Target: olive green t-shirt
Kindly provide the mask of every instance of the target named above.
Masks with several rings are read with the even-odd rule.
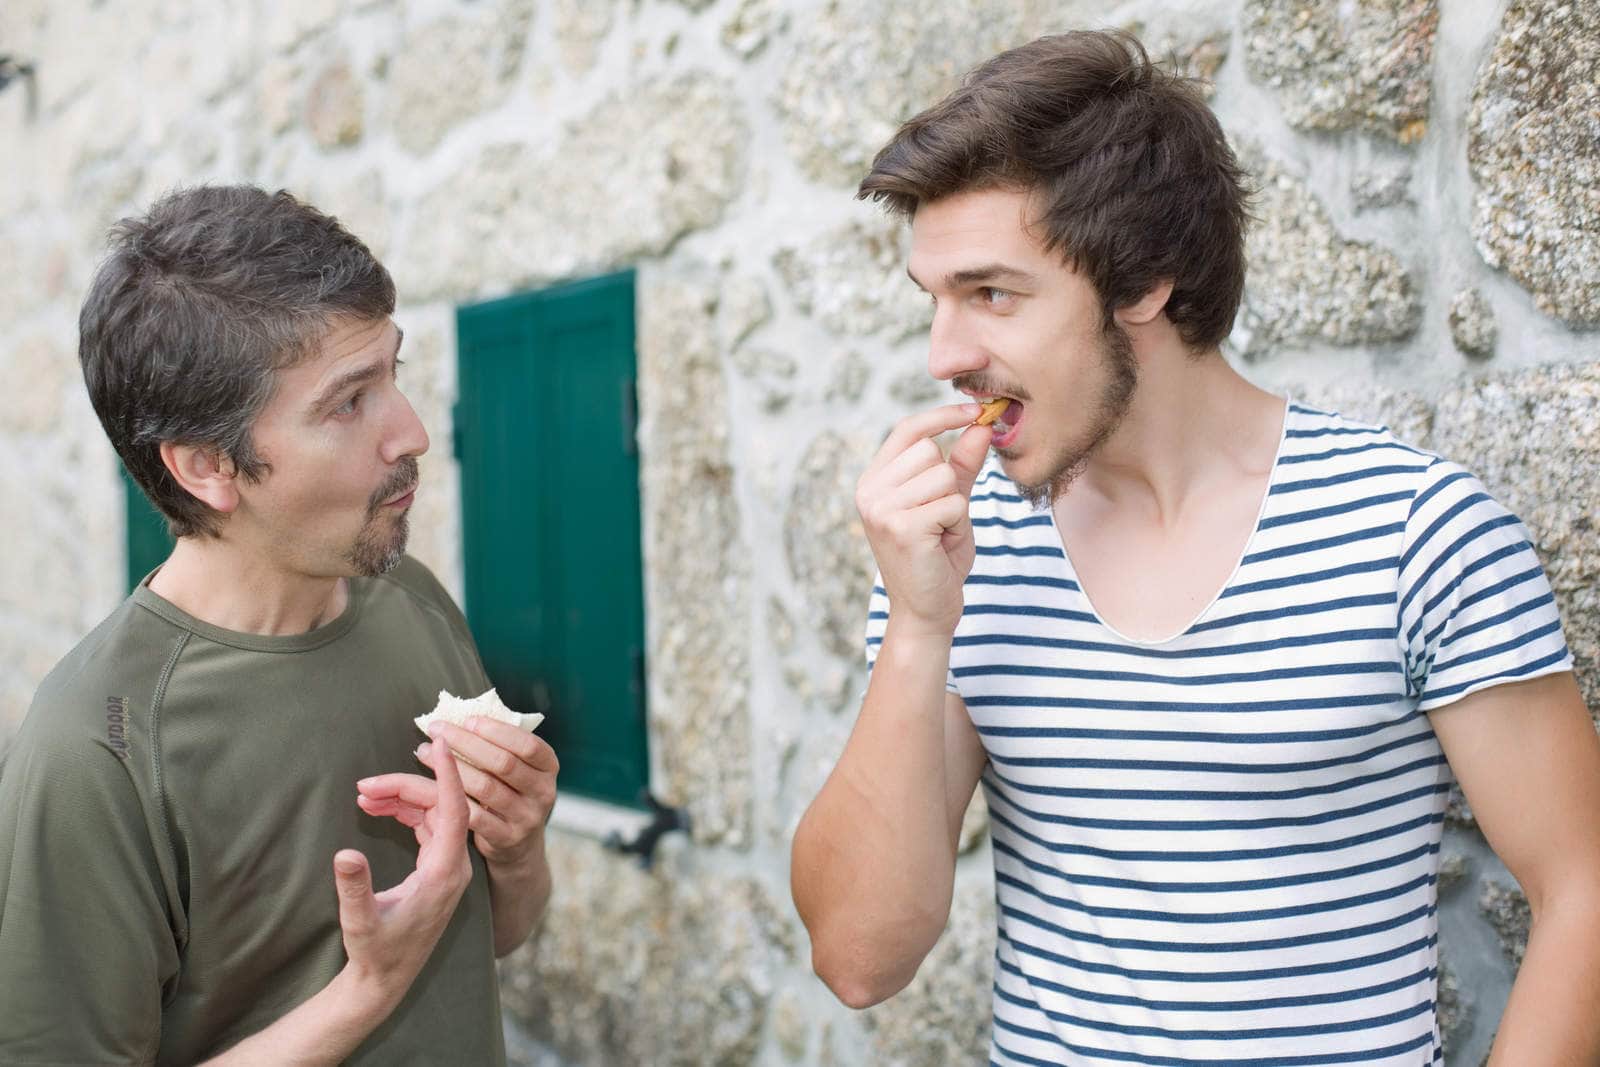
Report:
[[[351,581],[348,607],[338,619],[301,636],[263,637],[221,630],[185,614],[142,585],[49,674],[0,766],[0,1064],[194,1064],[259,1031],[326,986],[345,963],[331,859],[340,848],[355,847],[368,856],[376,890],[395,885],[414,869],[417,846],[408,827],[362,813],[355,804],[357,779],[394,770],[427,773],[412,755],[422,736],[410,720],[432,708],[440,689],[471,696],[489,687],[464,620],[444,590],[424,567],[408,558],[388,576]],[[473,878],[444,935],[404,1001],[346,1063],[375,1065],[504,1064],[486,870],[472,848]]]

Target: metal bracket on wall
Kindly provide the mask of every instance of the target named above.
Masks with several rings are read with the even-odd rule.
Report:
[[[643,790],[640,797],[652,811],[652,821],[640,830],[632,841],[624,841],[619,833],[613,830],[604,841],[605,848],[619,853],[637,855],[642,869],[651,870],[655,850],[661,837],[670,832],[677,831],[689,832],[690,820],[687,810],[666,805],[657,800],[648,790]]]

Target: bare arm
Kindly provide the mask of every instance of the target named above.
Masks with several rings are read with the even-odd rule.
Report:
[[[432,953],[472,876],[466,848],[468,804],[448,746],[443,744],[429,761],[438,777],[437,800],[413,826],[420,846],[415,871],[398,885],[374,894],[367,860],[358,850],[342,850],[334,858],[340,924],[349,961],[329,985],[268,1027],[206,1062],[211,1067],[249,1067],[271,1065],[319,1067],[341,1063],[393,1012]]]
[[[1531,906],[1533,923],[1526,956],[1516,979],[1489,1062],[1492,1067],[1527,1065],[1588,1065],[1600,1062],[1600,744],[1571,673],[1562,673],[1486,689],[1430,714],[1436,732],[1486,838],[1523,888]]]
[[[811,936],[813,969],[846,1004],[860,1008],[887,998],[907,985],[943,930],[949,912],[960,823],[986,759],[962,701],[944,690],[953,633],[962,611],[962,585],[975,557],[968,498],[991,435],[987,427],[967,430],[946,462],[930,436],[971,420],[977,408],[973,405],[944,408],[905,420],[891,434],[858,485],[857,502],[891,601],[891,614],[861,712],[838,764],[801,821],[791,851],[791,884],[796,907]]]
[[[908,984],[944,929],[950,909],[961,820],[986,760],[961,700],[944,692],[942,671],[938,677],[933,707],[912,705],[885,660],[896,656],[887,639],[873,676],[878,695],[870,689],[844,754],[800,824],[793,845],[791,884],[796,907],[811,937],[813,968],[845,1004],[858,1009],[885,1000]]]

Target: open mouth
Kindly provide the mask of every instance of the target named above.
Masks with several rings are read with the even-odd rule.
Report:
[[[983,405],[983,411],[975,422],[980,425],[990,425],[993,433],[990,446],[1005,449],[1015,442],[1025,414],[1025,405],[1020,401],[1008,397],[975,395],[973,399]]]

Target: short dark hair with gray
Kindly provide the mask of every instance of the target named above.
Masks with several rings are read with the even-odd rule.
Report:
[[[274,393],[276,373],[310,354],[336,317],[378,320],[393,313],[396,292],[391,277],[363,243],[335,220],[288,194],[242,185],[186,188],[163,197],[142,217],[122,219],[112,230],[109,256],[100,264],[80,313],[79,357],[91,403],[130,475],[167,519],[173,536],[216,535],[221,515],[182,488],[164,467],[159,450],[163,441],[205,447],[230,460],[241,477],[258,482],[270,469],[253,445],[252,426]]]

